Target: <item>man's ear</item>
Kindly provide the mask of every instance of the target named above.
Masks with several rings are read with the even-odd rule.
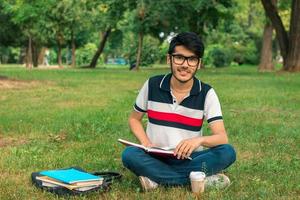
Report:
[[[199,62],[197,69],[198,70],[201,68],[202,60],[200,57]]]
[[[167,54],[166,58],[167,60],[167,64],[170,64],[171,62],[170,54]]]

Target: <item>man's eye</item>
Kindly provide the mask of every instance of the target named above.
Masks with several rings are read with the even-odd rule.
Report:
[[[179,60],[184,60],[184,57],[179,55],[174,57]]]
[[[198,60],[199,59],[195,57],[191,57],[190,56],[189,61],[193,62],[197,62]]]

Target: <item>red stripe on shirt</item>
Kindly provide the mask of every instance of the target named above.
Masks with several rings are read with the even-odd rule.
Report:
[[[188,117],[182,115],[171,113],[160,112],[151,110],[148,110],[147,113],[148,113],[148,117],[151,118],[158,120],[173,122],[174,122],[186,125],[193,126],[201,126],[203,122],[203,119],[199,119]]]

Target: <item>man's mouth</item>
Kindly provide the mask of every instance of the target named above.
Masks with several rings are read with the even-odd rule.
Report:
[[[182,75],[186,75],[190,73],[188,70],[182,69],[178,69],[178,72]]]

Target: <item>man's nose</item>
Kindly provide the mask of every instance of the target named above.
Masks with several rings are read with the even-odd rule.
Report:
[[[182,66],[189,68],[187,67],[189,67],[188,62],[188,60],[186,58],[182,64]]]

